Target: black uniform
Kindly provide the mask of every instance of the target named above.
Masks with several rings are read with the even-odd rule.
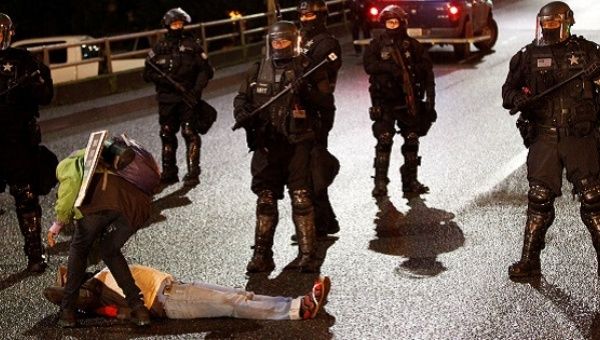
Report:
[[[41,209],[38,198],[39,194],[46,194],[55,183],[54,177],[49,188],[43,181],[49,180],[40,176],[40,170],[48,168],[45,172],[53,174],[57,161],[53,153],[54,162],[44,162],[47,150],[40,149],[41,135],[37,120],[39,116],[38,104],[49,104],[53,96],[53,84],[48,67],[39,62],[26,50],[8,48],[0,51],[0,93],[8,92],[0,96],[0,182],[10,185],[10,194],[14,197],[19,225],[25,240],[24,250],[28,258],[28,270],[33,271],[44,271],[45,265],[41,240]]]
[[[313,204],[311,197],[312,180],[310,171],[311,153],[315,146],[316,134],[321,122],[319,114],[320,110],[329,107],[330,87],[324,70],[314,73],[314,79],[322,79],[317,83],[312,80],[302,83],[296,80],[302,75],[309,61],[301,55],[286,61],[265,59],[260,63],[253,65],[234,100],[234,113],[237,122],[283,89],[286,84],[294,83],[295,91],[283,96],[251,120],[243,125],[247,133],[248,144],[253,153],[251,168],[252,174],[252,191],[257,194],[257,219],[254,255],[247,268],[249,272],[271,271],[274,267],[271,250],[275,228],[278,221],[277,200],[283,198],[284,185],[287,185],[292,203],[292,215],[296,230],[301,255],[299,266],[302,271],[318,271],[314,258],[315,246],[315,230]]]
[[[351,0],[347,2],[350,10],[350,19],[352,23],[351,30],[353,40],[358,40],[360,32],[362,31],[363,37],[365,39],[369,39],[371,36],[369,26],[366,19],[366,13],[367,9],[365,8],[366,0]],[[361,53],[361,46],[355,44],[354,47],[356,53]]]
[[[327,30],[326,25],[327,8],[324,2],[320,0],[301,1],[298,7],[299,15],[306,11],[316,13],[316,19],[302,23],[301,33],[302,37],[301,44],[302,52],[307,58],[309,62],[305,70],[310,69],[333,53],[337,56],[336,60],[327,63],[324,67],[325,72],[320,72],[311,78],[308,85],[314,87],[320,82],[329,82],[329,87],[324,94],[323,99],[314,110],[319,117],[319,123],[316,127],[317,146],[321,152],[326,152],[325,157],[332,158],[333,156],[326,151],[328,144],[328,135],[333,127],[335,116],[334,92],[339,70],[342,66],[341,47],[338,40]],[[313,193],[315,212],[315,222],[318,235],[336,234],[339,230],[339,225],[329,199],[327,188],[324,188],[318,192]],[[331,164],[334,168],[326,168],[325,162],[320,162],[321,167],[312,170],[329,175],[336,174],[339,170],[339,164],[334,160]]]
[[[178,168],[176,164],[176,152],[178,144],[176,134],[180,128],[187,147],[187,160],[188,172],[184,178],[185,185],[194,185],[198,184],[201,139],[193,120],[194,110],[184,103],[182,93],[166,79],[148,65],[145,66],[144,79],[155,83],[159,105],[160,136],[162,141],[162,159],[163,171],[161,178],[164,183],[172,183],[178,181]],[[200,100],[203,90],[213,76],[214,72],[201,45],[200,40],[177,31],[169,31],[163,40],[159,41],[150,53],[147,60],[154,63],[164,72],[181,85],[190,93]]]
[[[387,31],[380,36],[373,39],[364,54],[364,67],[369,76],[370,85],[369,90],[372,102],[370,113],[371,118],[374,122],[372,126],[373,134],[377,140],[376,155],[374,162],[375,172],[375,188],[372,193],[376,197],[386,195],[389,180],[387,175],[394,136],[396,132],[395,125],[399,128],[404,141],[401,150],[404,157],[404,164],[400,169],[402,180],[402,187],[405,197],[426,193],[429,189],[417,181],[417,167],[421,164],[418,155],[419,137],[424,136],[435,119],[434,103],[435,91],[434,75],[432,69],[432,63],[425,49],[418,41],[403,34],[390,35]],[[407,104],[403,74],[403,69],[396,58],[401,58],[408,69],[414,95],[416,107],[418,111],[416,115],[411,114],[407,109]],[[427,103],[422,102],[426,95]]]
[[[600,193],[598,145],[598,116],[600,96],[599,91],[600,79],[580,77],[532,104],[523,106],[527,99],[567,79],[592,63],[600,61],[600,50],[598,45],[577,36],[571,36],[564,41],[540,47],[533,43],[526,46],[511,59],[509,73],[502,89],[503,106],[508,109],[521,106],[523,118],[530,123],[525,133],[529,147],[527,162],[529,187],[527,218],[522,259],[509,268],[510,276],[524,276],[540,273],[540,253],[544,246],[545,233],[555,219],[554,198],[561,195],[562,173],[566,169],[567,178],[574,186],[576,192],[580,195],[582,219],[591,233],[594,246],[600,255]]]

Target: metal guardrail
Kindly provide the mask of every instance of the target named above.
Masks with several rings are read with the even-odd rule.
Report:
[[[27,49],[33,53],[41,53],[43,57],[43,62],[52,69],[57,69],[93,63],[102,63],[105,67],[105,73],[109,74],[113,73],[112,61],[115,60],[139,57],[145,57],[151,48],[136,49],[125,51],[113,51],[114,43],[131,40],[135,47],[140,39],[147,39],[149,47],[156,43],[167,31],[165,28],[141,32],[86,40],[79,42],[38,46]],[[211,56],[217,55],[229,52],[242,52],[241,62],[247,60],[249,49],[264,44],[263,37],[268,28],[268,22],[275,17],[275,13],[268,12],[242,16],[237,18],[212,21],[189,25],[185,27],[185,31],[194,31],[201,40],[205,51]],[[99,45],[103,48],[100,56],[87,59],[56,64],[50,64],[50,52],[71,47],[80,47],[85,45]],[[326,0],[329,10],[328,22],[331,27],[343,25],[348,25],[346,16],[347,10],[345,5],[348,0]],[[283,17],[294,12],[293,19],[291,14],[289,20],[295,20],[296,7],[289,7],[281,10]],[[232,32],[214,34],[210,31],[220,29],[229,24]]]

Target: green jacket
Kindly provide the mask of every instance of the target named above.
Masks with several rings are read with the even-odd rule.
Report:
[[[81,219],[83,216],[79,209],[74,207],[75,201],[77,197],[82,183],[84,170],[84,158],[85,148],[74,152],[69,156],[61,161],[58,165],[56,171],[56,176],[59,182],[57,194],[57,199],[55,205],[56,221],[64,224],[68,224],[74,219]]]

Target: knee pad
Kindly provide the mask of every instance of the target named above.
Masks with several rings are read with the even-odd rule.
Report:
[[[553,211],[553,206],[555,195],[550,189],[542,185],[538,184],[534,184],[530,186],[528,194],[528,208],[539,212],[546,213]]]
[[[172,126],[168,124],[164,124],[160,126],[160,137],[164,144],[165,143],[174,143],[172,142],[177,140],[175,135],[177,131],[177,129]]]
[[[273,192],[269,190],[265,190],[260,192],[258,196],[257,203],[257,214],[262,215],[266,215],[273,216],[277,214],[277,201],[274,196]]]
[[[590,180],[582,180],[579,190],[581,205],[582,210],[586,212],[600,212],[600,184],[598,180],[592,179]]]
[[[16,210],[18,214],[41,211],[39,203],[38,195],[32,190],[32,186],[29,184],[15,184],[10,186],[10,193],[15,199]]]
[[[194,142],[198,143],[200,138],[197,132],[194,128],[189,122],[186,122],[182,124],[182,135],[188,144]]]
[[[292,208],[294,212],[300,215],[306,215],[310,213],[313,207],[313,204],[310,195],[309,191],[305,189],[301,189],[299,190],[295,190],[290,193],[291,194]]]
[[[377,141],[376,150],[379,151],[390,152],[393,144],[393,134],[388,132],[384,132],[377,137]]]

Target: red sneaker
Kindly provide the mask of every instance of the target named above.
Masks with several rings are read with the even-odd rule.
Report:
[[[320,276],[313,286],[312,291],[304,296],[301,301],[300,311],[300,315],[302,319],[310,319],[315,318],[319,310],[321,309],[325,302],[329,293],[331,284],[329,277],[325,276]]]

